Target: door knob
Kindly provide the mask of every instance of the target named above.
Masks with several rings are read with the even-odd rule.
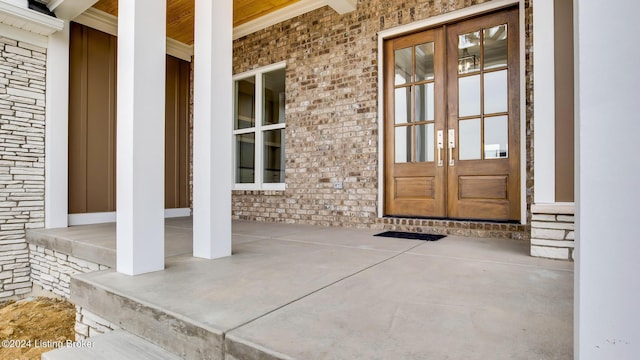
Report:
[[[453,156],[453,150],[456,146],[455,131],[455,129],[449,129],[448,132],[448,137],[449,157],[449,166],[454,166],[455,164]]]
[[[444,148],[444,137],[443,130],[438,130],[437,133],[437,144],[438,158],[438,162],[437,167],[443,167],[442,151]]]

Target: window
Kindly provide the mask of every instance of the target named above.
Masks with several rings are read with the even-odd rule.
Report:
[[[285,174],[285,63],[280,63],[234,76],[235,100],[234,121],[235,189],[247,189],[284,190]]]

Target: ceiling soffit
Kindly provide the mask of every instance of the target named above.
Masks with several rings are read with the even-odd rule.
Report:
[[[234,39],[265,27],[312,10],[328,5],[340,13],[355,10],[356,0],[264,0],[260,1],[250,0],[234,0],[234,17],[233,21],[234,31]],[[167,0],[167,36],[185,44],[193,45],[194,0]],[[117,5],[118,0],[100,0],[92,7],[117,17],[118,12]]]

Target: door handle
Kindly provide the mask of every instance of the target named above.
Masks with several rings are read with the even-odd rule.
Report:
[[[444,135],[443,130],[438,130],[437,133],[437,146],[438,158],[438,162],[437,166],[439,167],[443,167],[442,151],[444,148]]]
[[[449,166],[454,166],[455,164],[453,156],[453,150],[456,146],[455,131],[455,129],[449,129],[448,132],[448,144],[449,152],[448,150],[449,156]]]

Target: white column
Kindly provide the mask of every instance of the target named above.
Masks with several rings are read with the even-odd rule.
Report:
[[[119,0],[118,58],[117,111],[118,124],[117,129],[117,272],[133,275],[164,269],[164,141],[165,107],[166,2],[154,0]]]
[[[535,186],[534,199],[535,204],[548,203],[555,203],[555,64],[554,45],[555,41],[554,32],[554,0],[534,0],[533,11],[534,51],[533,55],[534,69],[534,182]]]
[[[65,21],[64,28],[60,31],[49,36],[47,54],[46,93],[45,172],[45,228],[68,227],[68,119],[69,87],[69,22]]]
[[[232,179],[232,135],[233,99],[232,66],[233,7],[232,0],[195,0],[194,84],[194,147],[193,174],[193,254],[197,257],[212,259],[231,255],[231,201]]]
[[[603,359],[638,359],[640,352],[640,283],[638,276],[640,245],[638,234],[638,207],[640,203],[638,137],[640,130],[638,115],[640,74],[638,63],[640,48],[630,40],[638,31],[637,15],[640,11],[640,2],[616,0],[608,1],[576,0],[574,11],[577,22],[576,39],[576,131],[577,227],[575,293],[575,358],[580,360]]]

